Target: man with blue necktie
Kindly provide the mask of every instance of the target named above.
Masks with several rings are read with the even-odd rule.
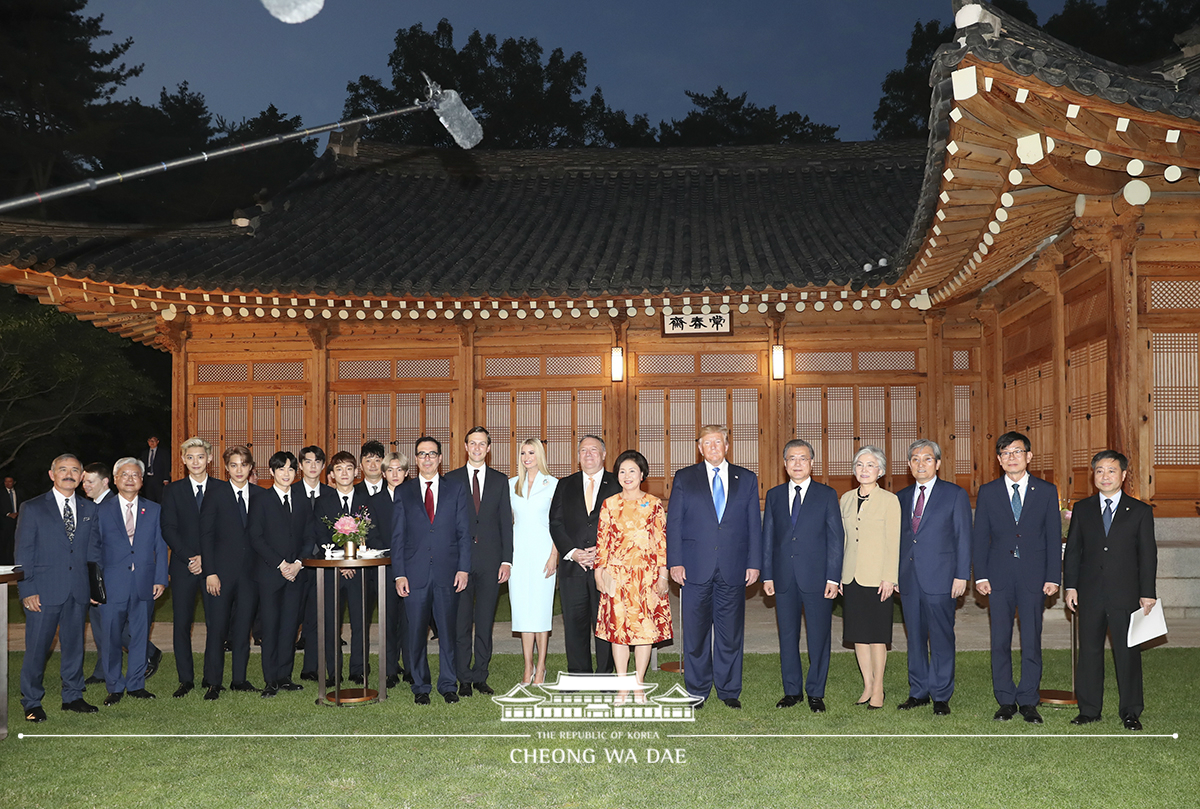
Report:
[[[812,445],[801,439],[794,439],[785,444],[783,456],[789,482],[773,488],[766,495],[762,536],[763,556],[762,574],[765,595],[775,596],[784,697],[778,701],[777,708],[796,706],[806,690],[810,711],[822,714],[826,709],[823,699],[830,660],[832,608],[842,571],[845,535],[837,493],[830,487],[812,480],[811,476],[815,454]],[[807,623],[808,678],[805,683],[798,645],[802,610]]]
[[[680,470],[674,477],[667,514],[667,562],[672,579],[681,587],[685,687],[701,708],[715,684],[718,697],[730,708],[740,709],[744,639],[745,588],[757,582],[762,564],[762,539],[757,476],[751,470],[728,463],[729,431],[722,425],[702,426],[697,442],[703,461]]]
[[[1045,598],[1057,594],[1061,577],[1062,544],[1058,494],[1055,485],[1031,475],[1026,471],[1032,456],[1030,439],[1019,432],[1006,432],[996,441],[996,454],[1005,475],[982,486],[978,494],[972,539],[972,558],[977,592],[989,598],[993,692],[999,705],[993,719],[1008,722],[1019,712],[1027,723],[1042,724],[1042,719],[1037,709],[1042,668],[1041,635]],[[1013,683],[1011,650],[1013,626],[1018,610],[1021,616],[1020,625],[1022,663],[1020,683]]]

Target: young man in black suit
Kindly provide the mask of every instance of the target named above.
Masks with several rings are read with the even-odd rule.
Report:
[[[255,462],[248,446],[236,445],[226,449],[222,457],[228,477],[227,482],[210,479],[201,511],[201,561],[206,591],[204,596],[207,633],[204,667],[205,700],[217,700],[223,687],[225,643],[230,642],[232,656],[231,691],[259,692],[247,679],[251,625],[258,608],[258,585],[251,574],[252,551],[249,540],[249,513],[255,499],[267,493],[249,481]]]
[[[471,493],[471,568],[466,589],[461,593],[458,604],[456,636],[456,664],[460,696],[471,696],[475,689],[487,695],[495,693],[487,683],[493,640],[493,627],[500,585],[508,581],[513,553],[513,522],[507,478],[500,472],[486,466],[486,458],[491,446],[490,435],[485,427],[475,426],[466,435],[467,464],[446,474],[446,478],[458,481]]]
[[[291,452],[281,451],[270,456],[269,466],[274,483],[264,496],[256,497],[249,513],[250,543],[257,557],[251,562],[254,578],[258,582],[263,630],[262,665],[264,679],[263,698],[273,697],[280,691],[297,691],[303,688],[291,680],[295,656],[295,640],[301,619],[300,602],[305,583],[302,559],[310,554],[317,538],[313,526],[313,512],[306,502],[295,503],[292,486],[297,475],[299,463]]]
[[[294,502],[305,504],[314,516],[314,529],[320,529],[324,526],[315,521],[317,500],[322,493],[334,490],[323,479],[326,466],[326,455],[323,449],[315,444],[301,448],[299,459],[301,476],[292,486]],[[295,649],[304,651],[300,679],[316,681],[317,649],[316,571],[306,568],[301,574],[305,581],[301,596],[302,627]],[[324,535],[316,531],[317,536],[322,539]],[[313,548],[310,552],[315,554],[319,549]]]
[[[407,664],[407,656],[404,651],[404,639],[407,633],[407,616],[403,602],[393,585],[385,588],[387,621],[386,632],[387,659],[384,663],[388,689],[397,687],[402,677],[408,682],[412,682],[412,677],[401,664],[402,659]],[[378,537],[381,542],[389,542],[393,522],[395,493],[398,487],[406,480],[409,467],[408,457],[404,453],[392,452],[385,456],[383,471],[387,486],[372,499],[370,508],[380,527]]]
[[[169,573],[172,596],[173,640],[179,685],[172,697],[182,698],[194,689],[194,666],[191,637],[197,598],[203,590],[200,520],[204,497],[210,484],[207,468],[212,458],[211,444],[200,437],[191,437],[181,444],[181,456],[188,473],[187,477],[164,490],[161,519],[163,537],[171,551]]]
[[[13,564],[15,543],[14,542],[18,509],[20,502],[20,496],[15,487],[15,479],[11,476],[4,476],[4,488],[0,492],[0,565],[6,565]]]
[[[98,506],[108,498],[117,496],[111,484],[111,477],[108,465],[100,462],[93,462],[84,466],[81,487],[88,498]],[[104,656],[105,637],[100,609],[100,605],[93,604],[88,607],[88,619],[91,629],[93,640],[97,650],[96,661],[92,674],[86,678],[85,685],[105,683]]]
[[[1147,615],[1156,603],[1157,554],[1151,506],[1122,492],[1128,468],[1127,456],[1112,450],[1097,452],[1091,462],[1097,493],[1074,504],[1064,559],[1065,600],[1068,608],[1077,611],[1079,624],[1079,656],[1075,689],[1080,711],[1071,724],[1080,725],[1100,721],[1104,686],[1104,646],[1106,634],[1110,634],[1119,695],[1119,715],[1126,730],[1142,730],[1140,717],[1144,704],[1140,648],[1127,646],[1128,625],[1133,611],[1140,608]]]
[[[558,574],[568,669],[570,673],[589,673],[593,672],[591,651],[593,638],[596,645],[596,673],[612,673],[614,668],[610,643],[594,636],[599,604],[599,596],[593,571],[596,552],[598,522],[601,502],[622,490],[615,476],[604,469],[606,452],[603,440],[593,435],[586,435],[578,442],[578,454],[581,471],[560,480],[553,496],[549,517],[551,536],[560,554]]]
[[[171,470],[170,455],[168,450],[159,446],[160,441],[157,435],[150,435],[147,441],[148,449],[142,453],[140,458],[145,466],[145,482],[143,496],[157,503],[161,501],[164,488],[170,481]]]

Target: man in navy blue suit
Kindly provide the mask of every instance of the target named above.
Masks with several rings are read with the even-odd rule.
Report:
[[[753,471],[728,463],[729,433],[725,426],[709,425],[701,428],[697,443],[704,461],[680,470],[674,478],[667,515],[667,562],[672,579],[680,586],[683,627],[684,678],[687,691],[703,705],[715,683],[718,697],[730,708],[740,709],[744,639],[745,589],[758,580],[763,552],[757,478]]]
[[[419,475],[398,487],[395,493],[391,553],[393,573],[397,594],[405,600],[408,622],[406,651],[413,678],[412,689],[416,705],[427,705],[430,701],[431,679],[427,656],[427,640],[431,614],[439,629],[439,673],[437,689],[447,703],[458,703],[455,628],[458,596],[467,586],[471,568],[470,495],[462,484],[438,473],[441,457],[441,443],[428,435],[416,440],[415,451]]]
[[[101,563],[108,600],[100,609],[106,639],[120,638],[127,633],[129,638],[129,656],[127,670],[123,672],[123,650],[120,642],[106,642],[103,651],[107,694],[103,705],[114,706],[127,694],[137,699],[152,699],[156,696],[145,689],[147,658],[141,651],[146,648],[153,602],[165,591],[168,580],[168,549],[161,532],[161,509],[158,504],[138,495],[142,486],[144,465],[140,460],[128,456],[117,461],[113,468],[119,496],[107,499],[97,509],[100,539],[93,561]]]
[[[897,707],[906,711],[933,702],[934,715],[950,715],[949,702],[954,690],[955,652],[954,626],[957,598],[964,594],[970,576],[972,527],[969,496],[963,488],[937,477],[943,452],[935,441],[921,439],[910,444],[908,451],[910,471],[917,482],[897,493],[903,513],[900,540],[899,587],[908,640],[909,697]]]
[[[832,488],[811,479],[815,452],[811,444],[801,439],[793,439],[784,446],[783,459],[789,482],[772,488],[766,497],[762,537],[762,573],[765,595],[775,596],[784,697],[778,701],[777,708],[794,707],[806,690],[810,709],[815,713],[825,712],[824,696],[831,651],[832,606],[841,576],[845,537],[838,496]],[[803,682],[803,670],[798,646],[802,611],[806,615],[809,668],[807,682]]]
[[[27,722],[44,722],[47,718],[42,706],[44,670],[57,633],[61,650],[62,709],[80,713],[95,713],[97,708],[83,700],[83,632],[86,610],[90,602],[87,562],[99,540],[95,503],[74,493],[82,477],[82,465],[73,454],[64,454],[54,459],[48,472],[54,488],[42,496],[33,498],[20,505],[16,533],[15,562],[23,568],[24,577],[18,586],[26,616],[25,635],[26,649],[20,676],[21,700]]]
[[[1027,723],[1043,723],[1037,708],[1042,667],[1041,635],[1045,598],[1057,594],[1061,577],[1062,544],[1058,494],[1055,485],[1030,475],[1026,469],[1032,456],[1030,439],[1019,432],[1006,432],[996,441],[996,453],[1005,476],[981,486],[977,499],[972,542],[972,557],[977,592],[989,597],[992,678],[995,697],[999,705],[993,719],[1008,722],[1019,711]],[[1013,625],[1018,609],[1021,617],[1020,626],[1022,659],[1020,684],[1013,682],[1011,650]]]

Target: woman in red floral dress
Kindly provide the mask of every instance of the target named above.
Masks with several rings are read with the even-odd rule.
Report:
[[[672,637],[672,629],[666,561],[665,512],[661,500],[643,491],[641,485],[649,471],[648,461],[641,453],[630,449],[616,458],[615,471],[623,491],[604,500],[600,511],[595,572],[597,587],[601,594],[595,636],[611,642],[616,674],[627,674],[629,647],[633,647],[638,681],[643,683],[650,657],[651,645]],[[646,702],[645,693],[638,691],[637,701]]]

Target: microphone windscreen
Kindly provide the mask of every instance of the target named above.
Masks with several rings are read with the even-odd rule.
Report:
[[[435,110],[439,119],[458,145],[464,149],[470,149],[481,141],[483,134],[481,126],[466,106],[457,92],[453,90],[444,90],[439,96]]]

